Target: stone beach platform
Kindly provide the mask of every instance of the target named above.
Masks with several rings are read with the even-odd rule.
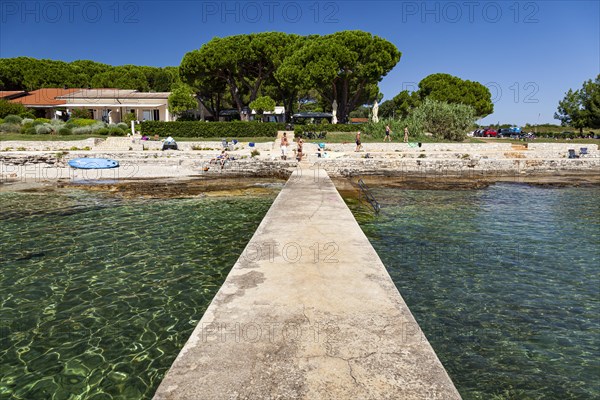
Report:
[[[113,179],[173,178],[228,175],[275,176],[287,178],[292,171],[303,167],[294,160],[295,143],[291,143],[288,160],[283,162],[276,142],[256,143],[251,147],[248,142],[240,142],[230,147],[229,154],[237,159],[222,169],[210,161],[222,151],[222,142],[179,142],[179,151],[160,151],[161,142],[133,140],[128,137],[62,142],[1,141],[0,146],[0,183],[17,180],[38,181]],[[466,177],[470,179],[494,179],[500,177],[547,176],[570,174],[587,176],[600,174],[600,153],[596,144],[530,142],[517,144],[490,141],[486,143],[423,143],[421,148],[404,143],[365,143],[361,152],[354,152],[354,143],[325,143],[325,157],[318,158],[317,143],[304,143],[305,161],[326,170],[331,177],[376,176]],[[68,160],[79,157],[99,157],[117,159],[121,165],[119,169],[85,171],[71,169],[67,164]],[[578,158],[568,158],[569,149],[579,154],[584,147],[588,153]]]

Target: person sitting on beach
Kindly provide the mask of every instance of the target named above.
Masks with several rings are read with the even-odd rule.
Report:
[[[226,162],[230,160],[230,157],[228,153],[224,150],[223,150],[220,156],[221,169],[223,169],[224,166]]]
[[[223,150],[220,155],[210,160],[210,163],[219,163],[221,166],[222,169],[226,161],[228,161],[230,158],[228,153],[224,150]]]

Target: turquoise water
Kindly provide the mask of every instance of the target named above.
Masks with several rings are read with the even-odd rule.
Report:
[[[600,399],[600,214],[599,210],[600,188],[539,188],[522,185],[503,184],[472,191],[415,191],[377,188],[373,194],[383,204],[380,216],[372,217],[363,206],[351,205],[359,222],[383,261],[402,295],[464,399]]]
[[[276,193],[261,197],[205,198],[165,200],[124,200],[81,191],[66,191],[50,194],[20,193],[0,193],[0,367],[0,399],[137,399],[150,398],[273,201]]]

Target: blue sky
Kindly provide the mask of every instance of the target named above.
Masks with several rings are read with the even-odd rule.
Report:
[[[87,59],[114,65],[129,64],[159,66],[178,65],[186,52],[198,48],[213,37],[253,32],[274,31],[302,34],[326,34],[338,31],[358,29],[371,32],[394,43],[402,53],[401,62],[379,83],[386,100],[391,98],[403,89],[414,89],[421,79],[432,73],[441,72],[480,82],[491,89],[496,111],[481,123],[558,123],[553,117],[558,102],[569,88],[580,88],[583,82],[600,74],[600,2],[596,1],[324,1],[293,1],[277,0],[226,2],[220,1],[20,1],[1,0],[0,5],[0,57],[25,56],[69,61]]]

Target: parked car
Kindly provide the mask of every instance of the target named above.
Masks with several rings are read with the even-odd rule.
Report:
[[[485,129],[482,134],[482,137],[497,137],[498,133],[497,131],[489,128],[487,129]]]
[[[511,128],[502,128],[498,130],[497,135],[499,137],[510,137],[512,133],[510,129]]]
[[[505,137],[518,138],[521,136],[522,132],[521,133],[521,128],[514,126],[513,127],[507,128],[503,128],[498,130],[498,137]]]

